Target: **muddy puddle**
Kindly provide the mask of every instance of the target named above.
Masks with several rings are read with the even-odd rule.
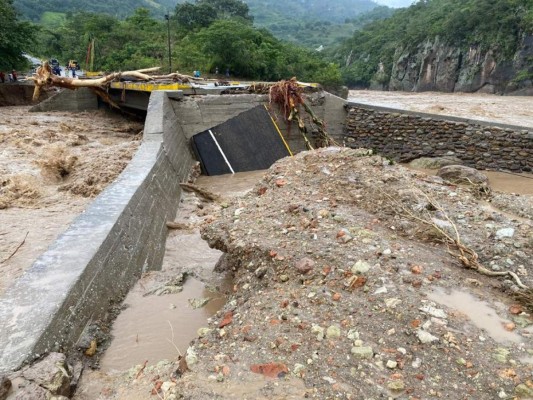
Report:
[[[505,329],[505,324],[511,322],[500,317],[494,308],[487,303],[478,299],[468,292],[455,289],[449,292],[441,288],[435,288],[433,291],[428,293],[428,298],[433,301],[453,309],[459,312],[468,318],[468,320],[463,329],[468,332],[468,322],[471,322],[473,325],[482,330],[490,337],[497,342],[502,344],[519,343],[524,340],[521,336],[514,332]]]
[[[205,325],[208,318],[221,308],[225,301],[224,295],[219,292],[210,290],[201,282],[195,279],[191,279],[185,284],[182,293],[173,294],[144,296],[144,292],[140,285],[127,296],[126,303],[128,308],[121,312],[114,324],[113,333],[115,339],[100,362],[102,371],[122,371],[134,365],[141,364],[148,360],[149,365],[162,359],[175,358],[179,355],[178,350],[183,354],[199,328]],[[189,302],[195,299],[209,300],[206,305],[195,309]]]
[[[161,271],[147,273],[129,293],[124,302],[125,308],[116,319],[111,332],[113,340],[100,361],[101,372],[106,373],[120,372],[147,361],[149,366],[163,359],[177,359],[179,352],[184,353],[192,340],[197,336],[197,330],[207,325],[207,319],[215,313],[224,305],[228,291],[232,288],[231,276],[215,273],[214,268],[222,253],[209,248],[206,242],[202,240],[196,225],[202,220],[205,204],[193,193],[184,192],[175,222],[190,228],[170,231],[167,240],[165,254]],[[195,184],[219,195],[226,199],[245,193],[260,179],[264,171],[250,172],[208,177],[200,175]],[[158,295],[153,293],[166,286],[182,272],[188,276],[183,285],[183,292]],[[208,299],[208,303],[195,309],[191,303],[197,302],[202,303]]]

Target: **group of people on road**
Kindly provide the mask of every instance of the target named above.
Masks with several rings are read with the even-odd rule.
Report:
[[[194,70],[193,72],[193,76],[196,78],[200,78],[201,77],[201,73],[200,70]],[[230,72],[229,68],[226,68],[225,76],[228,77],[230,76]],[[219,70],[218,65],[215,69],[215,74],[218,78],[219,72]]]
[[[17,82],[18,80],[17,72],[15,70],[11,70],[13,71],[7,75],[8,77],[8,81],[11,82]],[[5,73],[2,71],[0,71],[0,81],[1,83],[5,83],[6,77]]]

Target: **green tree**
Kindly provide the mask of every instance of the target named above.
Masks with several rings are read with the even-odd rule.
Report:
[[[31,46],[32,41],[34,37],[34,31],[30,23],[18,21],[17,15],[13,6],[12,0],[0,0],[0,70],[18,69],[26,66],[27,63],[22,53],[28,50]]]
[[[186,2],[176,6],[174,19],[183,30],[190,30],[207,27],[217,20],[224,19],[232,19],[239,18],[250,23],[253,22],[253,17],[249,15],[249,10],[247,4],[239,0],[198,0],[194,3]]]

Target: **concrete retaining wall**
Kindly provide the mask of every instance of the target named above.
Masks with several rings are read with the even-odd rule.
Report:
[[[0,302],[0,372],[8,371],[51,351],[68,351],[77,341],[87,325],[105,315],[111,304],[121,300],[143,271],[161,268],[167,231],[165,221],[174,219],[179,203],[181,190],[179,184],[185,180],[194,161],[189,139],[195,134],[225,121],[257,105],[269,103],[267,96],[251,95],[209,95],[195,98],[181,96],[181,93],[160,91],[151,94],[144,131],[143,143],[128,166],[114,183],[98,196],[95,200],[13,286],[9,287]],[[64,91],[35,108],[40,111],[59,110],[79,111],[96,107],[96,98],[90,90]],[[317,94],[312,100],[312,108],[319,118],[340,118],[329,126],[338,140],[341,136],[345,116],[344,100],[328,94]],[[295,126],[290,141],[292,151],[303,150],[303,142]],[[277,121],[282,131],[288,132],[281,118]]]
[[[23,363],[50,351],[64,351],[76,342],[87,324],[103,316],[108,310],[111,303],[121,300],[143,271],[161,268],[167,231],[165,221],[175,218],[180,196],[180,182],[184,181],[193,161],[185,139],[176,129],[176,117],[165,92],[153,92],[150,102],[150,113],[147,118],[143,143],[128,166],[113,185],[107,188],[72,224],[14,285],[9,288],[0,302],[0,372],[17,368]]]
[[[63,89],[56,93],[51,97],[45,100],[31,108],[30,111],[34,112],[55,111],[70,111],[79,112],[89,110],[94,110],[98,108],[98,102],[97,97],[91,89],[87,88],[80,88],[76,90]]]
[[[297,152],[306,150],[304,142],[295,123],[289,127],[285,122],[283,117],[279,111],[277,105],[269,105],[268,95],[242,94],[237,95],[208,95],[199,97],[187,96],[181,99],[172,100],[173,109],[178,117],[177,121],[183,131],[184,136],[189,140],[194,134],[206,130],[258,105],[264,105],[269,106],[269,111],[273,114],[276,123],[286,139],[292,151]],[[347,113],[344,107],[347,101],[326,92],[319,92],[308,95],[307,100],[315,115],[326,122],[328,133],[338,141],[342,142],[344,131],[344,125]],[[311,127],[309,116],[302,110],[302,115]]]
[[[519,172],[529,172],[533,170],[533,128],[513,126],[439,115],[409,112],[373,106],[350,103],[348,115],[346,119],[346,144],[352,147],[364,147],[374,149],[378,152],[398,161],[408,161],[421,157],[433,157],[453,154],[463,161],[465,165],[480,169],[501,169]]]

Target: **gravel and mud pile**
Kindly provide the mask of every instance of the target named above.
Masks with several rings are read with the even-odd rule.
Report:
[[[461,187],[394,164],[365,150],[327,148],[278,161],[248,195],[200,209],[205,218],[201,236],[212,246],[226,253],[216,268],[234,272],[234,290],[224,308],[210,320],[184,354],[188,370],[184,373],[184,361],[164,362],[145,368],[139,366],[129,371],[119,388],[108,392],[110,399],[131,389],[167,399],[412,399],[490,399],[533,398],[533,325],[531,296],[515,297],[526,287],[533,288],[533,234],[531,218],[515,216],[511,205],[519,199],[525,210],[532,210],[532,197],[497,194],[501,211],[489,203],[493,195],[476,187]],[[460,262],[458,244],[477,253],[478,271]],[[453,307],[445,304],[453,295],[462,300]],[[456,244],[444,242],[445,236],[457,238]]]

